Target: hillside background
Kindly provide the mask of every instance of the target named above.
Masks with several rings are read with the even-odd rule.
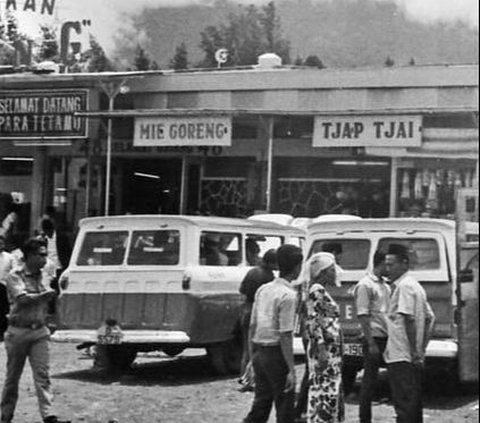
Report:
[[[304,59],[310,55],[317,55],[326,67],[382,66],[388,56],[394,60],[395,65],[407,65],[412,57],[417,65],[440,64],[478,63],[478,29],[472,29],[462,22],[436,23],[425,23],[408,19],[397,4],[372,0],[326,0],[322,2],[309,0],[277,0],[275,3],[284,35],[291,43],[290,55],[292,62],[298,57]],[[228,14],[234,12],[239,6],[227,0],[206,0],[205,3],[180,7],[147,8],[137,15],[130,17],[132,23],[116,35],[116,48],[112,56],[121,67],[131,66],[137,44],[141,45],[150,57],[157,62],[160,68],[168,68],[177,46],[184,41],[188,54],[188,59],[192,67],[203,59],[203,52],[199,47],[200,33],[206,26],[226,23]]]

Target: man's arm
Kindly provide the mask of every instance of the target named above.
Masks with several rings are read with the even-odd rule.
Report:
[[[416,324],[414,317],[410,315],[399,313],[400,318],[403,319],[403,322],[410,348],[411,357],[413,362],[417,359],[419,355],[419,351],[417,351],[416,340],[416,335],[417,331]]]
[[[428,345],[435,323],[435,316],[432,309],[430,305],[427,301],[426,304],[426,310],[425,327],[423,343],[423,349],[422,353],[424,354]]]
[[[280,332],[280,345],[284,358],[289,370],[287,377],[284,391],[288,392],[295,389],[296,381],[295,369],[293,349],[293,331],[287,332]]]
[[[379,352],[378,348],[373,338],[371,330],[370,300],[370,296],[367,287],[360,282],[357,286],[355,290],[355,302],[357,317],[360,323],[362,332],[366,342],[368,346],[368,352],[371,354],[378,354]]]
[[[57,296],[56,292],[53,290],[48,290],[41,293],[23,293],[17,296],[16,299],[18,303],[24,305],[33,304],[41,302],[47,302]]]

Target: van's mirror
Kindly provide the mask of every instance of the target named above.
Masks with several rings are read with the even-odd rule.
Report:
[[[458,282],[461,283],[469,283],[474,281],[474,277],[473,270],[471,269],[464,269],[460,271],[458,277]]]

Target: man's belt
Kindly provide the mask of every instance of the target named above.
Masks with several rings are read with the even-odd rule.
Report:
[[[24,323],[14,322],[10,322],[10,326],[18,328],[23,328],[35,330],[39,329],[45,326],[45,324],[40,322]]]

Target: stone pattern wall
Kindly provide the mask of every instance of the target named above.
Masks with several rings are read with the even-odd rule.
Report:
[[[247,179],[236,178],[228,179],[213,179],[203,178],[201,185],[201,191],[200,212],[204,214],[220,216],[237,217],[244,217],[250,215],[247,199]]]

